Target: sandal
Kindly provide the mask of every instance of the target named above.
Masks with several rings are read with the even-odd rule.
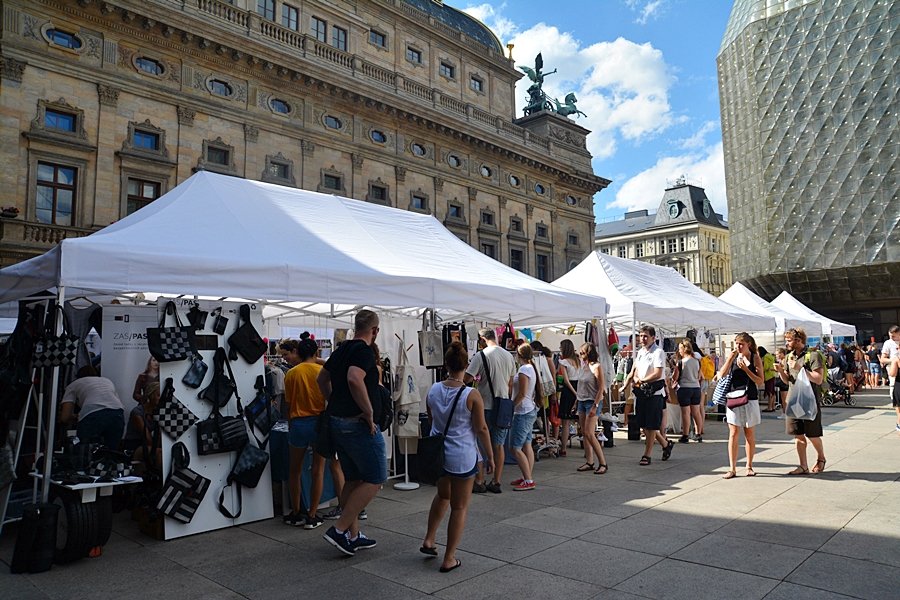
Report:
[[[645,455],[641,457],[639,464],[641,466],[646,466],[651,464],[651,457]]]
[[[606,473],[608,470],[608,466],[605,464],[600,464],[596,470],[594,470],[594,474],[602,475]]]
[[[580,472],[583,472],[595,469],[593,463],[584,463],[584,464],[577,468],[576,470]]]
[[[736,472],[734,471],[730,471],[725,474],[722,478],[727,480],[728,479],[735,478],[736,476]]]
[[[667,461],[670,457],[675,444],[670,439],[668,445],[663,449],[662,456],[662,461]]]
[[[566,457],[567,455],[566,450],[562,449],[558,451],[558,456],[561,457]]]
[[[751,468],[748,468],[746,474],[747,477],[752,477],[756,476],[756,475],[755,471]]]
[[[808,468],[803,466],[799,466],[786,474],[791,475],[802,475],[809,474],[810,472]]]
[[[820,459],[822,460],[817,460],[811,472],[817,474],[823,472],[825,469],[826,459]]]

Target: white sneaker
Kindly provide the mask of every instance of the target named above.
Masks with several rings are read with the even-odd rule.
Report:
[[[611,422],[614,421],[614,417],[608,412],[604,412],[599,415],[599,419],[602,421],[607,421]]]
[[[602,432],[598,434],[598,439],[600,442],[604,442],[608,441],[608,439]]]
[[[617,432],[619,429],[618,425],[614,422],[613,422],[611,426],[611,431],[613,432]]]

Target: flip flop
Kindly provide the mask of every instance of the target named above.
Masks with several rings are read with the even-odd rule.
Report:
[[[827,461],[824,459],[820,460],[817,460],[816,463],[811,472],[815,474],[824,472],[826,463]]]
[[[438,556],[438,552],[436,547],[429,547],[422,545],[419,550],[423,554],[427,555],[430,559]]]
[[[799,466],[794,469],[793,470],[788,472],[787,474],[792,476],[809,474],[809,469],[805,467]]]
[[[456,563],[452,566],[448,567],[441,566],[438,570],[442,573],[448,573],[461,566],[461,561],[458,559],[456,559]]]
[[[736,472],[734,471],[730,471],[725,474],[722,478],[727,480],[728,479],[735,478],[736,476]]]
[[[598,467],[594,472],[594,474],[601,475],[605,474],[608,470],[608,466],[604,464],[602,464],[598,466]]]
[[[746,474],[747,477],[752,477],[756,476],[756,475],[755,471],[751,468],[748,468]]]
[[[582,472],[589,471],[594,469],[594,467],[593,463],[584,463],[584,464],[577,468],[576,470],[580,472]]]

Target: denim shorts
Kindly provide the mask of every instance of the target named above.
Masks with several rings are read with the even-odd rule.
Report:
[[[577,413],[587,415],[594,406],[594,400],[577,400]]]
[[[372,435],[367,424],[356,417],[345,418],[331,416],[330,420],[332,441],[336,449],[346,481],[360,481],[372,484],[381,484],[387,479],[387,465],[384,439],[380,431]]]
[[[493,409],[485,409],[484,413],[486,422],[488,426],[493,446],[501,446],[505,444],[509,430],[509,428],[497,428],[495,424]]]
[[[510,430],[511,440],[510,444],[512,448],[521,448],[532,440],[532,430],[538,410],[534,408],[531,412],[522,414],[514,414],[512,426]]]
[[[301,417],[291,419],[289,425],[289,446],[296,448],[307,448],[313,445],[317,437],[316,428],[318,417],[313,416],[311,417]]]
[[[868,362],[870,374],[871,373],[880,375],[881,373],[881,368],[880,363],[870,362],[869,364]]]
[[[460,479],[467,479],[473,477],[477,474],[478,470],[478,464],[466,473],[452,473],[448,471],[444,470],[444,476]]]

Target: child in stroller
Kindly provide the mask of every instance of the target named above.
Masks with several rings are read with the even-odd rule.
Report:
[[[843,402],[849,406],[855,405],[855,401],[852,397],[851,391],[845,383],[844,376],[839,366],[828,370],[827,379],[827,384],[828,388],[822,399],[822,403],[827,406],[831,406],[837,402]]]

